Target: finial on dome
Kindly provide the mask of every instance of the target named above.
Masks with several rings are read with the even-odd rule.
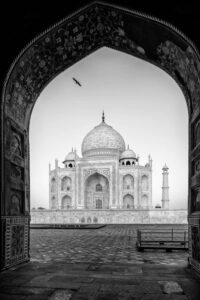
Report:
[[[104,110],[102,113],[102,122],[105,123],[105,119]]]

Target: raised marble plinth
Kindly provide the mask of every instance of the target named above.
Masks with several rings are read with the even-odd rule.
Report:
[[[140,210],[119,210],[115,209],[111,210],[87,210],[83,209],[79,210],[75,210],[31,210],[31,223],[34,224],[73,224],[84,223],[89,224],[93,223],[104,224],[187,224],[187,210],[182,209],[166,210],[162,209]]]

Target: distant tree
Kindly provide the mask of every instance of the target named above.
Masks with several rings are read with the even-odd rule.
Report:
[[[33,207],[32,210],[35,210],[35,207]]]
[[[46,208],[40,207],[37,208],[40,210],[44,210]]]

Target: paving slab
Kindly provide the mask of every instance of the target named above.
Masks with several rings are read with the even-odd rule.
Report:
[[[158,281],[158,282],[161,287],[164,294],[178,294],[182,295],[183,294],[183,290],[180,286],[176,281]]]
[[[0,299],[11,300],[25,299],[32,300],[59,299],[76,300],[80,299],[91,300],[113,299],[117,300],[166,299],[173,300],[177,299],[200,300],[200,281],[192,272],[188,267],[187,262],[188,253],[183,251],[168,253],[161,251],[137,252],[135,245],[136,239],[136,230],[140,225],[114,225],[92,230],[63,230],[48,229],[42,230],[31,230],[31,262],[15,267],[0,274]],[[180,292],[171,284],[171,290],[166,287],[168,282],[175,282],[180,289]]]
[[[73,292],[67,289],[58,289],[60,290],[56,290],[49,296],[49,300],[70,300],[73,294]]]

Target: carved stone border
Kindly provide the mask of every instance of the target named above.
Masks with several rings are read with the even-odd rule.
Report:
[[[19,263],[24,262],[29,260],[29,228],[30,218],[28,217],[2,217],[1,221],[3,238],[2,249],[3,247],[2,265],[3,269],[10,267]]]

